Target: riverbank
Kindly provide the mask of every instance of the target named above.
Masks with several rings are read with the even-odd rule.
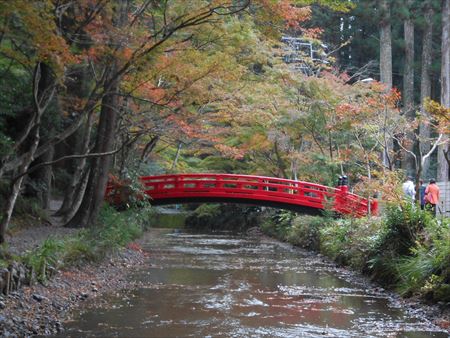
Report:
[[[117,290],[128,289],[136,287],[135,283],[128,278],[128,274],[141,266],[147,258],[147,253],[143,251],[138,243],[133,242],[123,249],[98,264],[88,264],[81,267],[59,271],[52,279],[44,284],[36,284],[32,286],[27,286],[6,296],[0,296],[0,306],[2,310],[0,316],[0,337],[27,337],[35,335],[49,335],[63,332],[64,328],[63,323],[68,317],[72,311],[84,303],[103,294]]]
[[[0,255],[0,284],[2,293],[0,297],[0,336],[24,337],[24,336],[53,334],[63,330],[62,322],[70,311],[87,300],[109,291],[133,288],[133,283],[127,277],[128,273],[141,265],[147,256],[136,241],[150,225],[152,210],[143,208],[136,210],[130,209],[120,213],[106,206],[101,212],[99,219],[100,224],[86,229],[69,229],[62,227],[61,222],[57,222],[16,229],[9,239],[8,245],[0,247]]]

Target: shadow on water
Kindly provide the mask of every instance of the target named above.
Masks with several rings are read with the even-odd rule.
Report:
[[[369,285],[362,279],[318,257],[272,240],[255,237],[240,237],[230,234],[203,234],[174,233],[153,231],[148,235],[145,247],[150,253],[147,269],[136,272],[133,277],[142,282],[142,288],[106,297],[106,305],[87,308],[75,316],[75,320],[67,325],[68,330],[63,337],[200,337],[412,337],[449,337],[425,320],[418,318],[395,306],[388,295]]]

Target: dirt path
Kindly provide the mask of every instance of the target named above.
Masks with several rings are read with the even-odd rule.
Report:
[[[50,204],[50,210],[48,210],[49,218],[49,222],[43,222],[40,224],[33,227],[27,227],[19,230],[12,235],[7,235],[6,240],[10,252],[18,255],[23,254],[26,250],[31,250],[37,247],[47,239],[52,237],[57,238],[61,238],[66,236],[75,234],[79,229],[67,228],[63,228],[63,223],[60,217],[56,217],[53,215],[59,208],[62,202],[58,200],[52,200]]]

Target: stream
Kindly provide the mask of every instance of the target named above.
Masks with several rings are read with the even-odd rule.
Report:
[[[150,253],[147,267],[136,272],[130,277],[140,281],[140,288],[106,296],[75,313],[72,321],[66,324],[66,330],[61,337],[337,337],[449,337],[445,333],[420,316],[420,311],[413,312],[402,308],[402,302],[382,289],[368,282],[365,278],[341,268],[320,256],[262,236],[238,236],[226,233],[194,234],[169,230],[152,230],[145,236],[143,248]]]

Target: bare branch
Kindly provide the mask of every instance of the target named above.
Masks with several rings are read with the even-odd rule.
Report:
[[[395,136],[393,136],[393,140],[394,139],[396,140],[398,144],[402,149],[403,150],[412,156],[416,159],[417,159],[417,155],[412,151],[403,146],[402,141],[401,139]]]
[[[13,182],[19,179],[24,176],[29,174],[43,167],[52,165],[68,159],[79,159],[92,158],[108,156],[112,155],[120,151],[127,145],[135,141],[138,135],[131,140],[125,143],[119,148],[112,151],[99,153],[79,154],[63,156],[55,160],[46,162],[42,162],[34,166],[25,172],[21,174],[14,177]]]
[[[423,156],[423,160],[424,160],[429,157],[438,146],[446,143],[448,141],[446,140],[445,142],[441,143],[440,142],[443,136],[444,136],[443,134],[439,134],[439,136],[437,140],[434,143],[432,147],[429,152],[425,155]]]

